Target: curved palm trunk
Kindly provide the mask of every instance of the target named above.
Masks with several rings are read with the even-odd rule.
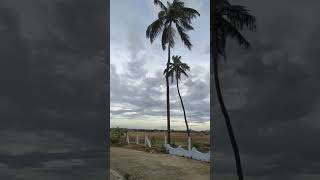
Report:
[[[182,98],[180,94],[178,82],[179,82],[178,78],[176,78],[176,82],[177,88],[178,93],[182,107],[184,115],[184,117],[186,125],[188,136],[189,137],[190,137],[190,133],[187,121],[186,116],[185,110]]]
[[[234,135],[233,130],[228,113],[224,103],[221,91],[219,79],[218,74],[218,64],[217,55],[214,56],[214,73],[216,89],[220,106],[225,120],[229,136],[233,149],[236,162],[238,176],[239,178],[239,180],[243,180],[243,174],[242,170],[240,157],[238,148],[236,140]],[[216,51],[215,49],[214,51]],[[216,52],[214,53],[216,54]]]
[[[167,103],[167,142],[169,145],[171,141],[170,132],[170,107],[169,86],[169,77],[170,76],[166,75],[166,85],[167,93],[166,91]],[[167,71],[169,70],[170,58],[170,44],[168,44],[168,56],[167,67]]]

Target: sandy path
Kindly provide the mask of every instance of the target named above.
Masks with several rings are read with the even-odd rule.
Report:
[[[111,147],[110,152],[111,165],[111,169],[112,169],[118,172],[123,176],[127,174],[130,176],[129,180],[161,180],[165,179],[176,180],[209,180],[209,163],[203,162],[182,157],[180,157],[164,154],[151,154],[146,152],[123,148]]]

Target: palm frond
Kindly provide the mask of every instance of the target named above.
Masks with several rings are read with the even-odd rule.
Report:
[[[172,5],[168,0],[167,3],[168,8],[170,8]]]
[[[166,48],[166,44],[169,44],[170,47],[174,47],[175,41],[174,43],[175,30],[170,26],[166,26],[163,31],[162,38],[162,47],[164,51]]]
[[[165,18],[166,12],[167,11],[161,10],[163,11],[159,11],[158,16],[159,20],[161,18]]]
[[[176,62],[180,61],[181,57],[182,56],[176,55],[174,55],[173,54],[172,59],[174,63],[172,63],[174,66],[175,62]]]
[[[183,2],[180,0],[174,0],[172,4],[173,7],[176,8],[180,8],[184,7],[184,2]]]
[[[185,30],[190,31],[188,30],[193,30],[194,28],[189,24],[191,23],[189,23],[184,19],[178,19],[180,20],[175,22],[178,24],[180,25],[178,26],[182,26]]]
[[[187,77],[189,77],[185,70],[182,69],[181,72],[183,74]]]
[[[185,63],[184,64],[181,60],[181,56],[176,55],[172,56],[172,58],[173,62],[169,72],[171,74],[169,75],[175,74],[176,79],[179,80],[181,79],[181,74],[186,75],[184,76],[188,77],[188,75],[186,71],[190,71],[190,67]]]
[[[180,69],[184,70],[185,71],[190,71],[190,67],[185,63],[180,63],[179,67],[180,65]]]
[[[175,44],[174,39],[176,32],[175,28],[171,27],[172,23],[176,24],[177,29],[181,39],[183,43],[187,48],[191,50],[192,46],[191,41],[190,43],[190,38],[186,32],[195,29],[191,25],[192,19],[198,16],[201,16],[199,12],[191,8],[185,7],[183,1],[179,0],[174,0],[171,4],[168,0],[166,6],[159,0],[154,0],[154,4],[160,6],[162,10],[158,14],[158,20],[155,21],[147,27],[146,34],[147,38],[149,38],[151,43],[152,43],[162,30],[162,36],[161,41],[163,50],[165,51],[167,43],[169,47],[174,47]]]
[[[238,29],[229,22],[224,19],[223,18],[220,26],[224,28],[222,30],[225,35],[224,36],[228,37],[228,36],[237,40],[240,46],[244,47],[245,48],[250,48],[250,44],[245,38],[239,31]]]
[[[164,18],[159,18],[161,19],[158,19],[148,26],[146,32],[146,37],[149,38],[151,43],[152,43],[162,30],[164,25]]]
[[[217,27],[216,25],[217,31],[217,36],[218,45],[217,50],[219,55],[223,57],[226,61],[226,51],[225,53],[227,37],[229,37],[236,40],[240,46],[246,48],[250,48],[250,44],[240,32],[246,29],[252,31],[256,30],[256,20],[254,16],[250,14],[250,12],[243,6],[236,5],[232,5],[226,0],[219,0],[217,6],[217,15],[216,19]]]
[[[221,8],[221,10],[217,13],[219,13],[229,21],[232,25],[236,27],[237,29],[242,30],[245,28],[246,28],[252,31],[256,30],[256,18],[252,15],[250,13],[244,6],[236,5],[228,5],[230,6],[225,6]]]
[[[183,43],[190,51],[192,47],[192,44],[191,44],[189,35],[186,33],[185,32],[184,28],[182,27],[178,24],[176,24],[176,29],[177,27],[178,32]]]
[[[196,10],[191,8],[185,7],[184,6],[181,10],[188,18],[192,19],[198,17],[196,16],[200,16],[200,13]]]
[[[159,0],[154,0],[154,4],[159,6],[162,10],[167,11],[167,7]]]

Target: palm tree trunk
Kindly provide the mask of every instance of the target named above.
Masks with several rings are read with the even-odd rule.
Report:
[[[180,93],[179,88],[178,82],[179,82],[178,78],[176,78],[176,82],[177,88],[178,93],[182,107],[184,115],[184,118],[186,125],[188,137],[190,137],[190,133],[188,123],[187,122],[185,110],[182,98]]]
[[[180,100],[182,107],[184,115],[184,117],[186,125],[188,136],[189,137],[190,137],[190,133],[188,123],[186,117],[185,109],[184,106],[182,98],[179,90],[178,80],[176,77],[177,81],[177,89]]]
[[[169,77],[170,76],[166,75],[166,86],[167,90],[166,94],[167,100],[167,142],[169,145],[171,141],[170,132],[170,107],[169,86]],[[170,43],[168,43],[168,56],[167,67],[167,71],[169,70],[170,58]]]
[[[229,136],[233,149],[236,162],[238,176],[239,178],[239,180],[243,180],[243,174],[242,170],[240,157],[238,148],[236,140],[234,135],[233,130],[228,113],[225,106],[222,95],[220,85],[218,74],[218,64],[217,55],[215,55],[214,62],[214,73],[216,89],[220,106],[225,120]]]
[[[215,94],[215,90],[213,80],[214,75],[213,70],[213,58],[214,54],[216,47],[215,48],[216,43],[214,43],[216,38],[216,34],[215,32],[216,28],[213,28],[217,25],[215,25],[216,15],[216,6],[217,0],[214,0],[210,1],[210,33],[211,31],[210,40],[210,132],[212,132],[212,131],[215,127],[216,126],[213,120],[214,120],[214,116],[212,112],[214,111],[214,101],[213,94]],[[214,167],[215,165],[213,156],[210,156],[210,174],[214,174]],[[210,138],[210,145],[211,143],[210,150],[212,152],[214,152],[213,145],[215,145],[215,141],[214,138]]]
[[[218,98],[219,103],[225,120],[229,136],[233,149],[236,162],[238,178],[240,180],[244,180],[241,164],[240,156],[236,140],[234,135],[233,130],[227,110],[224,103],[221,91],[218,73],[218,53],[217,49],[218,45],[217,38],[216,18],[217,0],[213,0],[213,2],[211,2],[211,25],[212,29],[211,29],[213,36],[210,36],[214,39],[211,39],[211,52],[213,55],[213,63],[211,63],[211,68],[210,66],[211,71],[210,74],[212,74],[212,70],[213,70],[215,81],[216,90]],[[213,104],[210,103],[212,106],[213,108]]]

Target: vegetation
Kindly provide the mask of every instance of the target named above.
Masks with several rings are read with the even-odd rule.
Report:
[[[191,25],[193,19],[201,15],[197,11],[191,8],[185,7],[183,2],[179,0],[173,0],[173,3],[167,2],[167,7],[159,0],[154,0],[154,5],[159,6],[161,9],[158,15],[158,19],[156,20],[148,26],[146,32],[146,37],[150,40],[151,44],[162,31],[162,36],[161,41],[163,50],[167,50],[165,49],[168,48],[168,52],[167,69],[169,69],[170,59],[171,55],[170,54],[170,49],[174,47],[175,43],[174,39],[176,34],[176,29],[183,43],[187,48],[191,50],[192,44],[188,35],[187,31],[195,29]],[[167,131],[168,143],[170,144],[171,140],[170,131],[170,110],[169,87],[169,80],[167,75],[166,77],[166,88],[167,110]]]
[[[130,178],[130,176],[127,172],[124,176],[124,178],[125,180],[129,180]]]
[[[150,144],[151,142],[151,146],[154,146],[156,143],[156,138],[154,137],[152,137],[151,140]]]
[[[222,95],[219,79],[218,68],[218,64],[219,56],[223,57],[226,61],[226,42],[227,38],[232,38],[236,40],[241,47],[248,48],[250,47],[250,44],[245,38],[240,31],[246,30],[250,30],[252,31],[256,29],[255,21],[256,22],[255,17],[251,15],[247,9],[243,6],[236,5],[232,5],[226,0],[215,0],[211,2],[211,30],[212,34],[211,45],[211,53],[213,56],[213,61],[211,69],[213,70],[215,81],[216,90],[219,102],[225,121],[230,139],[234,152],[239,180],[243,180],[243,174],[241,164],[240,156],[237,144],[232,127],[229,115],[225,106]]]
[[[125,128],[121,128],[118,127],[114,128],[110,128],[110,133],[109,140],[110,138],[110,143],[114,145],[117,144],[119,144],[120,140],[120,139],[124,134],[128,132],[129,131]]]

